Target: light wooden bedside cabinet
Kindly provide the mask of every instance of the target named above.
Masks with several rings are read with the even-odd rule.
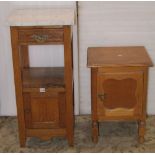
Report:
[[[144,142],[145,127],[146,113],[147,89],[148,73],[148,67],[153,65],[144,47],[138,46],[140,47],[92,47],[88,48],[88,59],[87,66],[91,68],[91,99],[92,105],[91,103],[92,109],[92,131],[93,141],[96,142],[98,141],[99,127],[98,123],[102,121],[117,120],[134,120],[138,122],[138,129],[139,141],[140,143]]]
[[[11,32],[12,54],[13,58],[14,74],[15,85],[16,95],[17,113],[18,119],[19,133],[20,145],[25,146],[26,141],[27,137],[38,137],[44,140],[59,136],[67,138],[69,145],[73,145],[74,141],[74,120],[73,97],[73,72],[72,55],[73,57],[72,48],[72,32],[71,27],[74,23],[74,10],[66,9],[55,10],[49,9],[41,9],[31,10],[17,10],[17,13],[11,18],[13,23],[10,28]],[[30,59],[29,48],[30,45],[63,45],[64,49],[64,66],[60,67],[32,67],[29,60]],[[46,52],[44,50],[44,55]],[[37,54],[36,57],[37,60]]]

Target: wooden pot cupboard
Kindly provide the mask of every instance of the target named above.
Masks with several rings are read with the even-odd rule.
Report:
[[[99,128],[99,122],[106,121],[116,120],[120,121],[131,120],[137,121],[138,125],[138,139],[140,143],[144,143],[144,138],[146,122],[146,111],[147,91],[148,71],[148,67],[153,65],[144,47],[138,46],[140,47],[92,47],[88,48],[88,59],[87,66],[91,68],[91,91],[92,113],[92,137],[94,142],[98,142]]]
[[[73,107],[73,88],[72,65],[72,49],[71,26],[11,26],[11,31],[12,53],[13,58],[14,74],[16,94],[16,98],[18,119],[19,131],[20,145],[24,148],[26,141],[26,137],[38,137],[44,140],[50,139],[52,137],[62,136],[68,138],[69,145],[73,145],[73,128],[74,124]],[[29,56],[28,45],[49,45],[51,44],[64,45],[64,67],[30,67],[29,60]],[[37,60],[37,54],[36,57]]]

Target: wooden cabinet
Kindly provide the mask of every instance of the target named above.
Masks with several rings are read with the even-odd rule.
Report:
[[[144,141],[146,110],[147,83],[148,67],[153,65],[144,47],[111,47],[95,48],[91,47],[93,48],[88,48],[88,67],[91,67],[91,89],[92,95],[91,93],[92,99],[92,131],[94,143],[98,141],[98,122],[102,121],[111,120],[134,120],[139,123],[139,127],[138,131],[139,135],[139,143]]]
[[[42,139],[50,139],[51,137],[60,136],[66,137],[68,139],[69,145],[73,145],[73,128],[74,124],[73,113],[73,88],[72,65],[72,49],[71,26],[11,26],[12,55],[13,57],[14,74],[16,93],[16,98],[18,118],[19,130],[20,145],[25,147],[26,137],[38,137]],[[28,45],[49,45],[51,44],[64,45],[64,67],[31,67],[29,63],[29,56]]]

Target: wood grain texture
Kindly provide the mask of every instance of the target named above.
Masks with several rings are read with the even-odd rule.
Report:
[[[16,92],[19,130],[20,142],[21,146],[25,146],[26,138],[35,136],[45,140],[57,136],[62,136],[68,138],[69,145],[73,145],[73,118],[73,92],[72,51],[71,45],[72,43],[71,34],[71,30],[70,26],[65,26],[63,27],[11,27],[12,45],[12,50],[14,66],[14,71]],[[29,62],[29,56],[28,45],[35,44],[35,45],[56,44],[60,44],[64,42],[64,55],[65,63],[64,67],[30,67]],[[42,40],[42,36],[39,36],[39,40],[32,40],[35,39],[30,37],[35,34],[36,35],[47,35],[48,37]]]
[[[91,79],[91,111],[92,115],[91,113],[92,119],[92,137],[94,143],[95,141],[95,144],[98,140],[98,134],[99,134],[98,132],[99,128],[98,130],[98,125],[97,110],[97,73],[98,69],[96,68],[92,68],[91,71],[91,76],[92,74]]]
[[[56,130],[54,129],[26,129],[26,135],[29,137],[36,137],[40,138],[44,140],[48,140],[52,137],[65,137],[66,133],[66,129],[62,128]]]
[[[136,47],[137,46],[133,47],[94,47],[88,48],[88,61],[87,65],[88,67],[92,67],[99,66],[97,67],[114,66],[152,66],[153,64],[151,60],[144,47],[142,46]]]
[[[116,49],[113,47],[103,48],[88,48],[88,67],[91,67],[91,76],[92,106],[92,114],[93,132],[94,142],[97,142],[98,138],[97,139],[98,133],[98,122],[110,120],[137,120],[138,124],[138,133],[139,137],[138,139],[140,143],[144,142],[145,129],[146,111],[147,82],[148,71],[148,67],[152,65],[151,59],[148,57],[147,53],[144,49],[144,47],[116,47]],[[115,59],[116,56],[121,57]],[[93,70],[96,69],[96,72]],[[121,53],[119,52],[124,51]]]
[[[54,93],[50,92],[52,93],[33,93],[27,94],[27,92],[24,96],[25,102],[24,101],[25,112],[26,124],[27,128],[35,128],[42,129],[54,128],[58,128],[62,125],[59,125],[63,123],[63,127],[65,128],[65,123],[64,119],[66,111],[65,110],[65,99],[64,93],[61,93],[61,97],[59,93]],[[62,108],[63,110],[63,111],[61,110]]]
[[[139,143],[143,143],[145,141],[144,137],[146,130],[146,120],[147,112],[146,114],[147,108],[147,94],[148,80],[148,69],[146,66],[144,69],[144,74],[143,87],[144,85],[143,94],[143,102],[142,100],[143,104],[143,110],[142,108],[143,112],[142,110],[143,115],[138,122],[138,137]]]
[[[64,68],[62,67],[30,67],[32,68],[23,69],[22,71],[23,83],[23,87],[26,88],[39,88],[44,87],[42,88],[59,87],[65,87],[64,76]]]
[[[14,78],[16,94],[16,101],[17,109],[18,121],[19,133],[20,145],[21,147],[25,146],[26,138],[25,122],[24,113],[24,106],[22,92],[22,82],[20,66],[20,58],[18,48],[19,50],[18,45],[18,32],[15,28],[14,30],[11,26],[11,36],[12,52],[13,63],[14,71]]]
[[[35,44],[44,43],[62,43],[63,41],[63,29],[61,28],[44,29],[30,28],[32,29],[20,30],[19,31],[19,39],[20,43],[27,43],[28,41],[29,45],[31,43],[37,43]],[[44,40],[40,40],[39,42],[39,38],[38,39],[38,41],[36,37],[41,37],[43,36],[44,38],[45,36]]]
[[[65,76],[66,92],[66,118],[67,136],[69,144],[69,145],[73,145],[74,141],[73,142],[74,134],[74,129],[73,131],[74,126],[73,105],[73,75],[72,68],[73,64],[72,59],[72,52],[71,41],[72,43],[71,34],[71,28],[68,26],[64,26],[64,50],[65,56],[64,54],[65,64]]]
[[[98,100],[98,113],[99,115],[114,116],[118,116],[122,117],[127,115],[131,116],[134,115],[134,116],[138,115],[140,116],[142,112],[142,105],[141,107],[142,102],[143,86],[143,71],[134,72],[133,70],[129,72],[125,71],[124,72],[120,69],[119,71],[115,72],[114,73],[110,71],[102,74],[98,73],[98,84],[97,88]],[[126,66],[126,70],[130,70],[127,68]],[[103,99],[102,100],[102,96],[99,95],[103,95]]]
[[[21,56],[20,63],[22,68],[28,68],[29,66],[29,55],[28,46],[26,45],[22,45],[24,46],[20,46],[20,58]]]

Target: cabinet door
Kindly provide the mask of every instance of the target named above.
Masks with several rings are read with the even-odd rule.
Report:
[[[24,102],[26,127],[29,128],[61,128],[65,127],[65,93],[28,93],[24,94]]]
[[[120,73],[116,72],[114,73],[99,73],[98,75],[97,90],[97,109],[98,117],[105,117],[103,116],[110,117],[130,116],[133,117],[139,116],[142,114],[143,90],[143,72],[124,72]]]

